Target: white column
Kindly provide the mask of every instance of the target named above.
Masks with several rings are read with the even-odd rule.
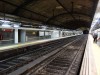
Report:
[[[62,31],[60,31],[60,37],[62,37]]]
[[[26,42],[26,31],[25,30],[21,30],[21,35],[20,33],[21,39],[22,44],[23,43]]]
[[[14,43],[18,43],[18,29],[15,29],[14,34]]]

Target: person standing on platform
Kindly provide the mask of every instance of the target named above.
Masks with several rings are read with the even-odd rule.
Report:
[[[93,33],[94,42],[97,42],[98,34],[97,33]]]

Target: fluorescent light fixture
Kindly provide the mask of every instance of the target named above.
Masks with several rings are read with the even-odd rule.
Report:
[[[2,26],[5,27],[11,27],[9,24],[5,23],[3,23]]]
[[[2,26],[5,27],[12,27],[9,25],[10,21],[2,20],[1,20],[0,21],[3,22]]]
[[[42,26],[41,25],[42,29],[47,29],[47,26]]]
[[[60,6],[57,6],[56,9],[62,9],[64,7]]]
[[[32,26],[30,25],[21,25],[24,26]]]
[[[21,27],[17,24],[14,24],[13,27]]]
[[[20,27],[21,23],[13,22],[10,23],[11,27],[16,27],[14,28],[19,27]]]
[[[0,20],[2,22],[9,22],[11,21],[4,20]]]
[[[78,5],[80,4],[76,5],[75,4],[75,8],[81,9],[82,7],[82,5]]]

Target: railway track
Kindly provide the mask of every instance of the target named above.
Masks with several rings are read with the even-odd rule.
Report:
[[[67,46],[62,50],[60,52],[49,58],[43,62],[34,67],[34,69],[28,72],[21,74],[24,75],[78,75],[80,66],[81,65],[82,57],[83,55],[86,42],[86,40],[84,36],[83,38],[79,39],[79,40],[73,43],[68,46]]]
[[[43,46],[43,45],[39,48],[31,50],[31,51],[25,53],[15,56],[5,59],[0,61],[0,75],[6,75],[21,67],[27,64],[32,61],[33,61],[38,58],[53,51],[61,47],[67,43],[71,42],[69,41],[73,41],[73,40],[78,38],[76,37],[74,37],[74,38],[75,39],[72,38],[67,39],[69,40],[65,39],[59,40],[51,43],[47,43],[49,44]]]

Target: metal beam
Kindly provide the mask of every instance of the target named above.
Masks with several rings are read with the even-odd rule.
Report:
[[[48,18],[50,18],[46,16],[36,12],[29,10],[25,8],[20,8],[23,9],[34,14],[36,14],[43,17]],[[0,0],[1,1],[5,3],[9,4],[18,8],[19,7],[18,5],[8,2],[4,0]],[[19,16],[21,15],[16,15]],[[47,22],[42,22],[45,23]],[[25,18],[27,18],[26,16]],[[57,22],[59,22],[58,20]],[[23,4],[23,6],[24,6],[24,5]],[[19,10],[20,9],[18,9],[18,10]],[[14,15],[15,15],[15,14],[14,13]],[[60,23],[61,23],[61,22],[60,21]]]
[[[71,2],[72,6],[72,8],[71,12],[73,13],[74,9],[74,4],[75,3]]]
[[[64,26],[65,26],[72,29],[83,26],[86,27],[90,27],[91,24],[92,23],[85,20],[82,20],[78,21],[80,20],[74,21],[76,20],[69,20],[71,21],[66,21],[59,25]],[[85,25],[85,23],[86,23],[86,24]]]
[[[50,23],[48,22],[60,16],[67,14],[70,14],[68,13],[63,13],[56,15],[50,18],[46,21],[46,23]],[[83,13],[73,12],[73,14],[78,14],[90,17],[91,19],[92,17],[93,16]],[[70,13],[72,13],[71,11]]]
[[[20,11],[22,9],[33,2],[34,1],[39,1],[37,0],[25,0],[25,2],[23,3],[14,10],[13,14],[17,15]]]
[[[39,21],[40,22],[45,23],[45,21],[37,19],[29,18],[23,16],[19,16],[25,18],[32,20]],[[47,27],[48,26],[60,26],[52,23],[48,23]]]
[[[76,20],[72,13],[71,14],[69,10],[68,12],[68,9],[58,0],[56,0],[67,12],[74,20]]]
[[[25,8],[20,8],[26,10],[27,11],[38,15],[46,18],[50,18],[46,16],[36,12],[29,10]],[[8,2],[4,0],[0,0],[1,1],[10,5],[14,6],[18,8],[19,6],[15,4]],[[24,18],[31,19],[20,15],[16,15]],[[45,25],[46,22],[42,21]],[[38,20],[36,21],[40,21],[41,23],[41,20]],[[60,23],[62,22],[56,21]],[[9,14],[11,14],[10,12]],[[37,19],[33,19],[35,20]],[[49,23],[48,22],[48,24],[49,24]]]
[[[46,16],[41,14],[34,11],[28,10],[30,9],[22,8],[23,9],[30,12],[38,15],[46,18],[50,18]],[[9,4],[16,7],[20,7],[18,5],[8,2],[4,0],[0,0],[1,1],[5,3]]]
[[[73,22],[71,21],[76,22],[87,22],[91,23],[91,21],[89,21],[81,19],[80,20],[76,19],[76,21],[71,19],[62,23],[64,23],[64,24],[69,22]]]
[[[80,22],[84,22],[91,23],[91,21],[83,20],[82,19],[80,20],[77,19],[77,21],[73,20],[66,21],[61,24],[67,24],[68,23],[72,24]],[[78,25],[77,24],[77,26],[78,26]]]

